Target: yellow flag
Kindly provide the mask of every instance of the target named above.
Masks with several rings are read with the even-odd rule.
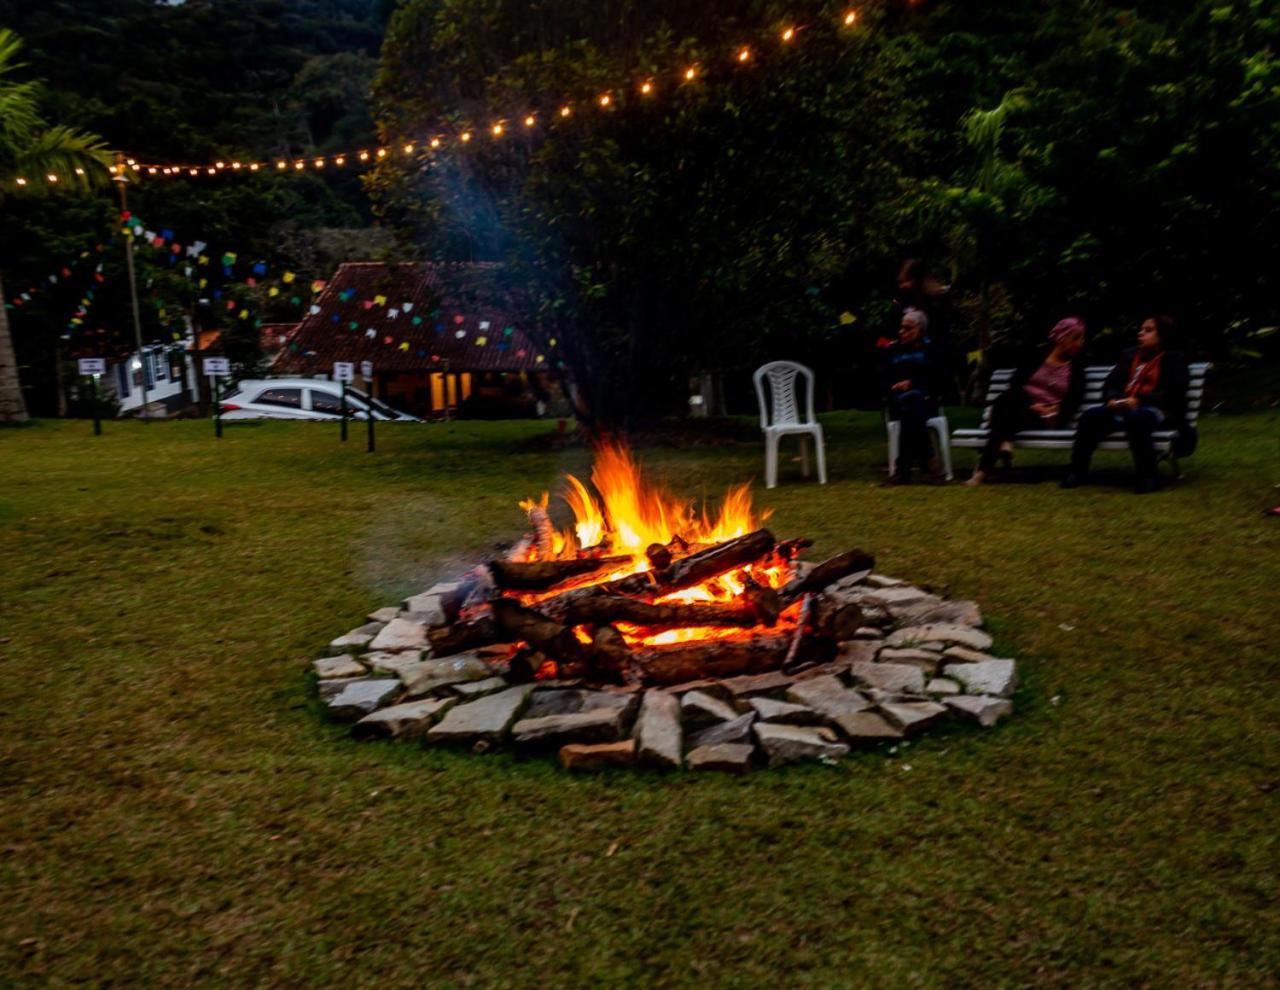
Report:
[[[282,281],[286,284],[292,283],[295,279],[295,273],[290,272],[286,271],[282,277]]]
[[[280,291],[278,287],[271,287],[269,290],[269,296],[272,297],[278,296]]]
[[[840,314],[839,321],[841,325],[850,325],[856,322],[856,317],[851,312],[845,311]]]

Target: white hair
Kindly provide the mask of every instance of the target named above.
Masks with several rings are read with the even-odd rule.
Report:
[[[922,333],[928,333],[928,317],[924,311],[913,307],[908,307],[904,313],[902,319],[911,321],[919,328]]]

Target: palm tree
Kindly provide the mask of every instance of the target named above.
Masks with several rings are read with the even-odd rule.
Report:
[[[37,81],[14,82],[11,75],[24,66],[16,60],[23,43],[10,29],[0,29],[0,204],[6,195],[20,189],[25,193],[47,188],[87,188],[105,183],[108,178],[107,166],[112,158],[101,138],[65,127],[47,125],[37,110],[43,84]],[[0,279],[0,422],[26,420],[28,416],[21,389],[5,302],[3,283]],[[45,180],[50,173],[60,177],[56,185]],[[27,184],[19,187],[18,178],[28,178]]]

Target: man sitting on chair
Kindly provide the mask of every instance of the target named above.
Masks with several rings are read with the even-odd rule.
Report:
[[[912,466],[930,470],[933,452],[927,426],[928,420],[939,415],[938,397],[942,371],[927,335],[928,321],[924,311],[908,308],[901,317],[898,340],[885,345],[881,354],[881,377],[889,419],[900,423],[898,456],[889,480],[889,484],[910,484]],[[935,480],[942,480],[938,472],[933,472]]]

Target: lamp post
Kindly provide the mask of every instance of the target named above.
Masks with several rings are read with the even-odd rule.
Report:
[[[131,294],[132,310],[136,346],[140,363],[145,361],[143,349],[133,252],[133,235],[131,227],[125,234],[126,262]],[[117,153],[116,160],[116,169],[113,181],[117,184],[120,195],[122,217],[128,212],[126,191],[129,180],[126,173],[126,164],[123,154]],[[141,384],[141,405],[139,411],[139,418],[145,421],[148,401],[147,373],[145,365],[142,369]]]

